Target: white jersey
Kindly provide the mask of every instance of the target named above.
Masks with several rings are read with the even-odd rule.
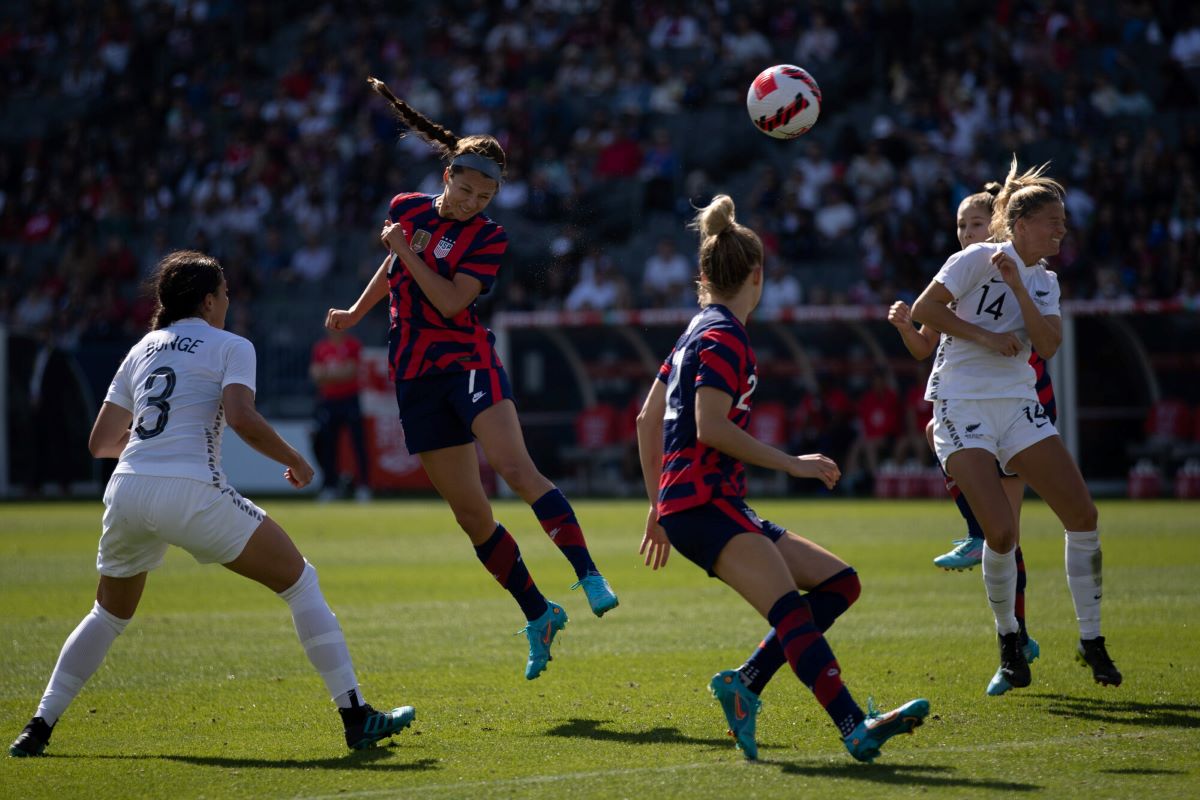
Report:
[[[129,441],[122,453],[114,474],[130,474],[190,478],[224,488],[225,478],[221,465],[221,436],[225,424],[221,393],[228,384],[241,384],[255,390],[256,358],[253,344],[241,337],[212,326],[198,318],[188,318],[146,335],[125,357],[111,384],[105,400],[132,412],[133,420]]]
[[[925,394],[925,400],[1014,398],[1037,401],[1035,372],[1029,363],[1031,345],[1020,307],[991,259],[997,251],[1006,252],[1017,264],[1020,276],[1031,298],[1044,316],[1060,316],[1060,291],[1056,274],[1041,265],[1025,266],[1010,242],[998,243],[985,242],[972,245],[950,257],[934,279],[945,286],[955,298],[950,307],[958,318],[994,333],[1014,333],[1023,343],[1023,350],[1015,356],[1005,356],[976,343],[942,333]]]

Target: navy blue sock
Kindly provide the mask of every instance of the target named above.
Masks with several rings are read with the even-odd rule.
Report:
[[[475,547],[476,555],[490,573],[515,598],[527,620],[532,621],[544,614],[548,608],[544,597],[536,586],[522,559],[519,548],[515,541],[502,525],[498,525],[490,538],[481,545]]]
[[[829,629],[837,618],[855,602],[861,593],[861,584],[854,569],[848,566],[813,589],[803,597],[809,603],[815,627],[823,633]],[[786,657],[778,641],[775,631],[771,629],[753,654],[738,671],[745,686],[757,695],[761,694],[773,676],[786,662]]]
[[[571,564],[578,578],[583,578],[590,572],[598,572],[587,548],[583,534],[569,501],[559,489],[554,488],[533,503],[531,507],[543,528]]]
[[[830,717],[843,737],[848,736],[864,718],[864,714],[855,702],[842,681],[840,668],[827,642],[815,625],[809,605],[795,590],[779,598],[768,613],[768,620],[774,629],[788,661],[796,675],[811,691]]]

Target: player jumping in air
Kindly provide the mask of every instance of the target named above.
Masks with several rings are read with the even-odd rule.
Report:
[[[964,495],[943,469],[947,489],[967,523],[968,533],[966,537],[956,541],[952,550],[935,558],[934,564],[947,570],[969,569],[981,562],[984,542],[983,533]],[[987,184],[984,191],[968,196],[959,205],[956,222],[958,240],[962,248],[987,240],[995,197],[1002,187],[995,182]],[[914,327],[908,305],[902,301],[895,301],[889,310],[888,319],[897,328],[906,347],[915,359],[924,360],[934,352],[940,340],[939,332],[928,326]],[[1014,609],[1026,662],[1031,662],[1040,656],[1040,645],[1027,633],[1025,609],[1026,570],[1021,548],[1018,543],[1015,552],[1017,579]],[[1036,375],[1035,392],[1052,424],[1057,422],[1056,405],[1046,361],[1033,350],[1028,362]],[[1019,522],[1025,484],[1018,476],[1003,475],[1002,484],[1013,511],[1014,518]],[[1002,695],[1012,688],[999,668],[987,686],[986,693],[993,696]],[[931,450],[933,446],[933,421],[931,417],[924,431]]]
[[[483,213],[505,177],[505,153],[494,137],[479,135],[461,138],[423,116],[373,78],[372,86],[391,103],[400,120],[448,159],[442,194],[400,193],[393,198],[381,237],[390,252],[355,304],[346,310],[329,309],[325,325],[332,330],[344,330],[356,324],[383,298],[390,297],[389,372],[395,383],[400,419],[409,451],[418,455],[427,474],[469,538],[485,568],[513,595],[527,620],[529,654],[524,677],[534,680],[546,668],[553,639],[568,621],[565,609],[544,597],[532,579],[513,537],[496,520],[480,479],[475,440],[479,442],[490,464],[533,510],[542,527],[572,565],[596,617],[618,606],[618,599],[593,562],[572,506],[560,490],[537,470],[526,448],[507,374],[496,353],[493,334],[480,322],[474,301],[493,287],[508,242],[504,229]]]
[[[1029,359],[1031,346],[1046,358],[1053,356],[1061,341],[1058,277],[1039,263],[1058,252],[1066,227],[1063,186],[1043,175],[1045,166],[1018,174],[1016,158],[995,201],[990,226],[991,241],[974,244],[950,258],[914,304],[912,318],[943,333],[925,396],[934,403],[934,448],[941,463],[966,497],[985,535],[982,559],[984,583],[996,623],[1000,649],[1000,675],[1011,687],[1027,687],[1032,679],[1015,612],[1019,523],[996,467],[1019,476],[1045,500],[1064,525],[1066,572],[1080,630],[1079,657],[1090,667],[1097,683],[1120,685],[1122,677],[1106,651],[1104,636],[1100,636],[1101,560],[1097,510],[1079,470],[1039,400]]]

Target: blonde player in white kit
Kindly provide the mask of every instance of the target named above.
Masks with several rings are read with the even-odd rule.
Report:
[[[104,495],[105,510],[96,566],[100,574],[95,606],[65,642],[35,716],[9,748],[12,756],[41,756],[60,716],[97,668],[138,607],[148,572],[161,564],[169,544],[181,546],[202,563],[217,563],[267,586],[289,605],[300,641],[340,710],[348,747],[362,749],[410,725],[416,713],[409,705],[380,713],[362,700],[344,636],[320,589],[315,569],[304,559],[283,529],[227,483],[221,467],[221,434],[226,422],[252,447],[285,466],[285,478],[297,489],[310,483],[314,469],[256,411],[254,401],[256,358],[252,343],[223,329],[230,300],[222,270],[216,259],[195,251],[176,251],[163,259],[154,278],[158,304],[151,331],[129,351],[116,373],[91,434],[88,446],[95,457],[120,458]]]
[[[925,396],[934,403],[934,442],[936,455],[964,493],[985,534],[982,571],[1000,642],[1000,672],[1014,688],[1029,686],[1032,674],[1021,647],[1014,607],[1017,578],[1015,555],[1019,527],[995,466],[1019,476],[1046,501],[1065,527],[1066,573],[1080,629],[1079,658],[1091,668],[1096,683],[1118,686],[1123,678],[1109,656],[1100,632],[1101,558],[1096,509],[1081,473],[1037,399],[1034,369],[1028,364],[1031,343],[1045,359],[1053,356],[1061,342],[1058,277],[1037,262],[1057,253],[1066,230],[1063,186],[1043,175],[1047,165],[1019,174],[1016,158],[994,204],[991,226],[992,241],[974,244],[951,257],[913,305],[911,318],[943,332]]]

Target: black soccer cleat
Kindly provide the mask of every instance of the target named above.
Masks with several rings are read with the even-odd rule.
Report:
[[[338,709],[343,721],[347,746],[355,750],[371,748],[380,740],[389,737],[410,725],[415,718],[415,709],[410,706],[402,706],[386,712],[377,711],[367,703],[355,708]]]
[[[1107,653],[1104,636],[1099,636],[1093,639],[1081,640],[1077,649],[1076,658],[1082,664],[1091,667],[1095,682],[1102,685],[1120,686],[1122,682],[1122,675]]]
[[[1000,661],[1001,661],[998,674],[1002,675],[1012,687],[1021,688],[1029,686],[1031,682],[1031,671],[1024,652],[1019,632],[999,635]]]
[[[53,729],[53,725],[48,725],[42,717],[33,717],[9,748],[10,757],[34,757],[43,755],[50,738]]]

